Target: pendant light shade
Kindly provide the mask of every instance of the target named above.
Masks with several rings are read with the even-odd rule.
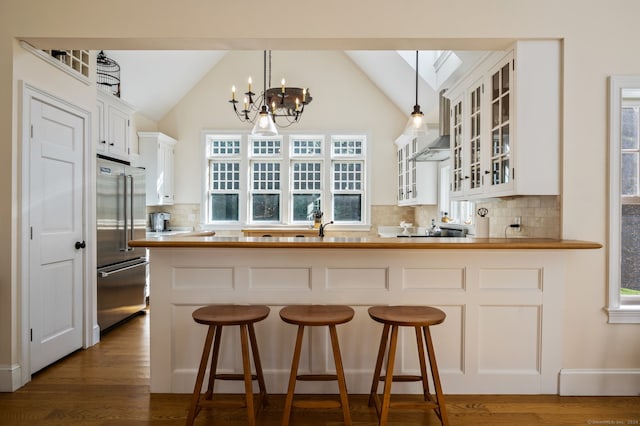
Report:
[[[428,130],[423,114],[418,103],[418,75],[419,77],[418,68],[418,51],[416,51],[416,60],[415,95],[415,103],[413,110],[405,128],[403,135],[411,139],[411,140],[417,137],[426,137]]]
[[[266,105],[263,105],[253,127],[252,131],[252,135],[269,136],[274,136],[278,135],[278,132],[274,122],[272,114],[268,110]]]

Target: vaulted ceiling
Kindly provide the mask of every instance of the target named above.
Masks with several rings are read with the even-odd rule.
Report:
[[[157,122],[177,104],[188,91],[214,67],[225,55],[227,51],[122,51],[106,50],[105,54],[119,63],[121,70],[121,83],[126,89],[121,97],[133,105],[142,113]],[[344,51],[347,55],[393,104],[409,115],[415,103],[415,51]],[[450,87],[453,83],[472,68],[485,53],[481,51],[421,51],[419,57],[419,78],[418,82],[419,102],[430,123],[438,122],[438,94],[441,89]]]

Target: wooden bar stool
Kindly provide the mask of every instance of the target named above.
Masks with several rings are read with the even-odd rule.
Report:
[[[247,406],[248,425],[255,425],[255,414],[253,400],[252,380],[257,380],[260,392],[260,403],[258,407],[267,404],[267,394],[253,324],[265,319],[269,314],[270,310],[267,306],[253,305],[210,305],[198,309],[193,312],[192,317],[197,323],[207,325],[208,329],[187,419],[186,425],[192,425],[197,415],[202,407],[232,407]],[[240,331],[244,374],[216,374],[222,332],[223,326],[240,326]],[[243,380],[245,388],[245,401],[213,401],[213,387],[216,379],[225,380]],[[208,360],[213,342],[213,348],[207,392],[201,394],[202,387]],[[252,376],[249,355],[249,343],[250,339],[251,348],[256,374]]]
[[[282,425],[286,426],[289,424],[292,406],[303,408],[342,408],[345,425],[351,425],[351,421],[346,384],[336,329],[336,325],[346,323],[354,317],[354,311],[350,306],[334,305],[291,305],[283,308],[280,312],[281,320],[291,324],[298,325],[298,329],[290,376],[282,421]],[[304,330],[304,326],[328,326],[330,334],[336,371],[336,375],[326,374],[311,374],[301,375],[297,374],[300,358]],[[337,380],[340,394],[340,402],[326,400],[306,401],[293,401],[294,393],[297,380],[304,381],[330,381]]]
[[[386,425],[390,407],[434,409],[443,426],[448,425],[445,402],[441,387],[432,340],[429,327],[443,322],[446,316],[444,312],[436,308],[424,306],[375,306],[368,309],[370,317],[374,320],[384,325],[375,368],[369,401],[369,405],[375,404],[376,409],[379,419],[379,425]],[[414,327],[416,336],[421,375],[393,375],[393,370],[397,344],[398,330],[400,326]],[[424,402],[418,403],[390,402],[392,381],[404,382],[421,381],[423,386]],[[425,360],[422,333],[423,333],[436,394],[435,399],[430,395]],[[391,327],[390,345],[387,356],[386,376],[381,376],[381,370],[389,338],[389,331]],[[383,399],[381,404],[378,394],[378,386],[381,380],[385,382],[384,387]]]

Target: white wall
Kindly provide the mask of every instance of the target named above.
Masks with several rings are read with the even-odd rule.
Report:
[[[353,63],[344,53],[335,51],[291,52],[272,52],[272,85],[278,87],[283,76],[289,86],[309,87],[313,100],[306,108],[300,123],[282,130],[301,133],[308,132],[366,132],[372,156],[372,204],[396,204],[395,154],[396,150],[393,140],[402,132],[406,118]],[[231,51],[157,124],[160,130],[178,140],[175,151],[176,171],[175,183],[176,203],[200,203],[202,183],[202,130],[249,132],[253,125],[239,122],[228,101],[231,97],[231,85],[236,85],[238,96],[242,102],[241,94],[247,90],[247,79],[250,75],[253,80],[253,92],[261,92],[262,86],[263,53],[259,51]]]
[[[27,37],[44,47],[86,47],[94,49],[151,48],[183,48],[304,50],[465,48],[495,49],[507,46],[514,38],[558,38],[563,40],[563,139],[562,226],[564,238],[592,240],[607,244],[607,76],[614,74],[640,74],[640,56],[635,54],[640,34],[637,18],[640,14],[640,3],[636,0],[564,0],[460,0],[453,2],[426,0],[405,5],[385,0],[332,0],[291,4],[283,0],[274,0],[258,12],[251,2],[216,2],[197,0],[188,3],[166,0],[112,1],[108,8],[78,0],[62,0],[36,3],[22,0],[3,0],[0,4],[0,187],[0,321],[0,366],[11,365],[17,361],[16,341],[17,257],[16,250],[18,166],[18,124],[13,72],[13,37]],[[564,368],[640,368],[639,325],[608,325],[603,308],[606,304],[606,249],[578,252],[571,254],[566,279],[565,327]],[[164,123],[168,132],[178,127]],[[381,116],[372,120],[386,120]]]

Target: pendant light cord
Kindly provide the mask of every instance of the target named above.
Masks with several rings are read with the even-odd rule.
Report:
[[[418,76],[419,72],[418,69],[419,65],[418,55],[418,51],[416,51],[416,68],[415,87],[415,96],[416,94],[415,101],[415,105],[418,105]]]
[[[265,50],[263,54],[263,96],[266,96],[266,77],[267,69],[266,71],[267,59],[267,51]],[[263,105],[266,105],[266,98],[263,98]],[[267,108],[268,110],[268,106],[267,104]]]

